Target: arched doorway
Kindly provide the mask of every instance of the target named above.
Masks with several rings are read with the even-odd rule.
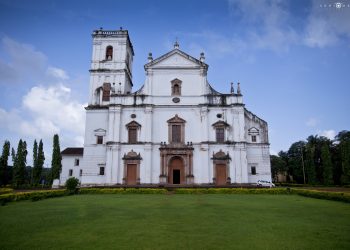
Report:
[[[171,184],[185,184],[185,170],[184,163],[182,158],[178,156],[172,157],[169,163],[168,174],[168,183]]]

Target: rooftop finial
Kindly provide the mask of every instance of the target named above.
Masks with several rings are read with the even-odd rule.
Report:
[[[152,53],[150,52],[149,51],[148,58],[148,62],[154,61],[153,60]]]
[[[201,52],[200,55],[200,61],[202,62],[206,61],[205,60],[204,52]]]
[[[179,45],[177,37],[176,36],[176,40],[174,44],[174,48],[177,49],[179,48]]]
[[[237,86],[237,94],[241,95],[240,83],[238,81]]]
[[[231,94],[234,94],[234,89],[233,82],[231,82],[231,89],[230,90]]]

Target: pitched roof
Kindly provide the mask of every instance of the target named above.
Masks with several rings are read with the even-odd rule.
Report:
[[[69,147],[65,149],[60,153],[63,155],[83,155],[84,149],[85,148],[77,147]]]

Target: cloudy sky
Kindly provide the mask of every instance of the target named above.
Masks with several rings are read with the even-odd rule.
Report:
[[[91,59],[91,32],[100,27],[106,29],[128,29],[135,52],[133,71],[134,91],[143,84],[145,77],[143,66],[147,61],[148,52],[152,52],[154,58],[168,52],[177,38],[183,51],[197,58],[203,50],[209,65],[208,80],[218,91],[229,92],[230,82],[240,82],[246,107],[251,111],[268,122],[270,131],[271,152],[275,153],[281,150],[287,150],[291,143],[305,138],[311,134],[325,135],[331,138],[342,129],[350,130],[350,79],[350,0],[318,0],[314,1],[300,0],[213,0],[139,1],[133,0],[123,1],[21,0],[0,0],[0,145],[7,139],[16,147],[20,137],[28,141],[30,151],[34,139],[43,139],[47,159],[46,164],[50,166],[52,137],[54,133],[60,134],[61,148],[69,146],[83,146],[85,107],[87,100],[89,77],[89,63]],[[31,155],[27,162],[31,165]]]

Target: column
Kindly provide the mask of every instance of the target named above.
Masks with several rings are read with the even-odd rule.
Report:
[[[112,176],[113,160],[112,161],[113,154],[113,150],[111,146],[107,146],[106,149],[107,149],[106,156],[105,174],[106,176],[106,183],[111,184],[112,184]]]
[[[111,170],[112,168],[111,175],[112,175],[111,182],[114,184],[118,183],[122,183],[123,174],[122,176],[123,168],[123,164],[120,159],[120,145],[113,145],[112,148],[112,163]]]

